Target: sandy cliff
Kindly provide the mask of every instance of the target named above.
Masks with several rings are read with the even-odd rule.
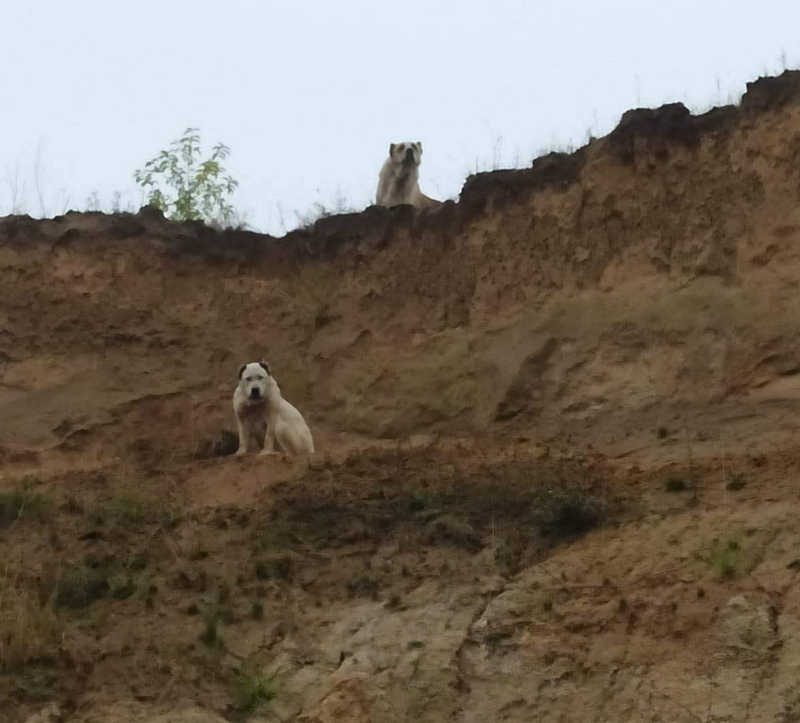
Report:
[[[244,718],[232,692],[241,671],[275,677],[276,698],[251,715],[301,721],[800,721],[797,492],[800,410],[800,72],[751,83],[740,105],[693,116],[680,104],[626,112],[616,130],[569,155],[550,153],[528,168],[470,176],[458,201],[422,214],[405,207],[331,217],[280,239],[169,222],[148,208],[135,215],[70,214],[51,220],[0,218],[0,483],[10,496],[0,538],[8,568],[0,579],[0,610],[18,622],[6,637],[0,693],[12,701],[8,721],[22,721],[51,704],[55,721],[151,720],[179,708],[184,722]],[[229,458],[230,397],[241,362],[268,358],[285,394],[310,420],[320,452],[309,469],[299,462]],[[225,610],[222,645],[201,643],[204,612]],[[79,599],[63,598],[66,573],[84,575]]]

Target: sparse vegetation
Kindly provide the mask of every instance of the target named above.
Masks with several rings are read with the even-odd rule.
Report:
[[[128,559],[126,566],[128,570],[138,572],[146,568],[148,563],[148,556],[147,551],[143,550],[131,554]]]
[[[70,494],[66,498],[60,509],[69,514],[76,515],[84,514],[84,506],[75,496]]]
[[[136,208],[129,198],[123,201],[123,193],[118,190],[114,191],[107,202],[103,202],[97,190],[93,190],[86,198],[84,205],[85,211],[90,212],[109,212],[114,214],[123,212],[130,213],[134,213]]]
[[[98,486],[102,502],[95,504],[88,485],[81,500],[87,510],[101,510],[105,521],[99,536],[82,540],[80,563],[63,570],[37,597],[29,593],[15,614],[40,615],[41,619],[21,623],[37,632],[23,648],[21,635],[0,639],[3,668],[38,661],[62,646],[82,645],[83,636],[70,636],[74,626],[102,640],[124,615],[140,616],[129,623],[161,631],[160,624],[195,628],[188,642],[184,637],[176,645],[194,644],[191,654],[215,671],[213,696],[227,695],[229,719],[244,721],[275,699],[275,680],[249,665],[233,677],[228,666],[246,648],[239,643],[245,636],[268,640],[271,659],[284,654],[287,638],[308,619],[317,621],[312,607],[286,616],[281,612],[301,583],[310,600],[334,599],[337,605],[378,600],[386,602],[377,615],[418,616],[418,593],[407,591],[419,589],[418,580],[439,577],[446,586],[453,578],[448,570],[469,574],[469,556],[477,547],[490,546],[501,574],[513,574],[590,529],[616,519],[621,505],[611,498],[604,468],[554,460],[478,461],[475,465],[442,463],[435,452],[393,454],[383,451],[358,453],[342,465],[310,466],[300,484],[279,486],[257,506],[226,506],[189,513],[179,535],[157,529],[161,512],[146,487]],[[611,570],[578,580],[573,569],[554,566],[526,615],[544,625],[556,625],[569,610],[568,600],[586,585],[610,587]],[[707,544],[698,555],[707,578],[731,579],[745,574],[750,560],[736,542]],[[426,659],[439,646],[419,633],[399,640],[401,651],[410,659]],[[486,642],[493,654],[507,650],[515,630],[499,621],[486,629]],[[86,520],[59,509],[53,524],[83,533]],[[249,570],[231,570],[228,566],[244,539],[250,542]],[[627,603],[623,597],[611,601],[621,616],[634,620],[639,611],[634,589]],[[395,555],[390,564],[374,550],[378,539]],[[152,609],[156,584],[165,590],[151,614],[139,600],[145,598]],[[758,548],[744,528],[738,537],[749,550]],[[50,525],[30,527],[43,540]],[[181,666],[172,656],[164,662],[173,671]],[[259,549],[263,545],[289,545],[289,549]],[[656,476],[651,483],[660,491],[664,476]],[[5,596],[1,603],[4,618],[9,607]],[[171,564],[167,545],[176,553]],[[481,554],[481,567],[491,559]]]
[[[219,227],[230,227],[237,216],[229,199],[239,184],[224,168],[223,161],[230,155],[230,149],[222,143],[217,143],[206,160],[201,160],[202,152],[199,130],[195,128],[187,128],[181,137],[135,172],[134,179],[145,190],[147,202],[164,212],[166,216],[177,221],[200,220]]]
[[[480,549],[482,545],[480,537],[472,526],[468,522],[453,515],[443,515],[431,521],[428,526],[428,540],[432,542],[437,540],[441,540],[457,546],[474,552]]]
[[[297,533],[297,525],[293,526],[286,518],[273,518],[260,529],[256,531],[255,540],[255,548],[260,551],[267,552],[273,552],[287,549],[299,541]]]
[[[734,540],[730,540],[726,542],[715,541],[711,549],[708,560],[712,567],[721,579],[730,579],[738,575],[741,552],[740,544]]]
[[[367,575],[361,575],[347,582],[347,588],[351,597],[368,597],[373,599],[377,599],[379,584],[375,578]]]
[[[220,610],[215,605],[206,609],[203,613],[204,629],[200,636],[200,640],[210,648],[222,648],[224,644],[219,628],[219,624],[221,620]]]
[[[727,481],[725,486],[727,490],[732,491],[738,491],[744,488],[747,483],[745,478],[743,474],[739,473],[732,473]]]
[[[534,502],[535,518],[544,534],[558,538],[578,536],[585,533],[601,524],[607,514],[607,504],[583,485],[567,483],[558,488],[552,488],[539,491]]]
[[[297,221],[297,227],[301,229],[311,229],[317,221],[323,218],[334,215],[357,212],[357,210],[347,199],[341,189],[337,189],[332,205],[328,206],[319,201],[315,202],[308,211],[304,212],[294,211]]]
[[[242,670],[237,675],[235,681],[234,707],[239,713],[253,714],[276,697],[276,689],[274,679],[259,673]]]
[[[230,586],[223,580],[218,586],[217,595],[218,604],[223,605],[229,601],[231,592]]]
[[[281,555],[257,560],[255,570],[256,577],[261,580],[274,579],[287,580],[291,579],[293,567],[292,558],[287,555]]]
[[[154,574],[148,572],[135,579],[136,587],[134,594],[135,599],[143,601],[147,609],[151,609],[154,605],[154,598],[158,591],[158,587],[154,582]]]
[[[358,540],[383,539],[391,530],[400,528],[420,541],[432,545],[452,545],[472,552],[491,543],[499,568],[511,574],[532,555],[603,524],[621,510],[619,503],[610,497],[608,485],[593,472],[588,474],[581,464],[557,462],[508,462],[474,469],[463,475],[431,467],[424,455],[403,457],[401,469],[391,453],[363,454],[344,463],[341,474],[380,480],[381,493],[357,498],[352,502],[307,494],[287,498],[288,510],[273,509],[264,533],[286,542],[292,540],[302,545],[348,545]],[[304,490],[325,490],[328,470],[311,468],[304,481]],[[384,478],[387,469],[397,470]]]
[[[110,590],[107,571],[102,567],[94,568],[87,565],[80,565],[67,567],[62,573],[56,585],[55,602],[56,607],[72,609],[80,609],[88,606],[93,602],[106,596]]]
[[[182,519],[180,514],[176,508],[172,505],[168,505],[164,508],[163,503],[157,516],[157,523],[165,530],[172,530],[178,526]]]
[[[104,518],[118,524],[131,526],[145,523],[153,519],[157,511],[152,503],[141,498],[127,494],[121,494],[112,498],[104,508]]]
[[[519,571],[523,554],[527,546],[528,542],[527,536],[520,531],[516,530],[511,532],[499,540],[496,545],[494,551],[494,556],[495,562],[501,572],[507,575],[512,575]]]
[[[41,520],[49,508],[46,498],[40,493],[33,491],[29,485],[24,484],[10,491],[0,492],[0,529],[6,527],[19,520],[28,519],[36,519]]]
[[[397,610],[402,607],[402,601],[399,595],[393,594],[385,604],[386,609]]]
[[[35,590],[28,586],[23,578],[20,566],[11,566],[6,559],[0,571],[0,671],[6,672],[35,660],[52,654],[57,645],[61,627],[54,610],[52,596],[46,595],[43,600]]]
[[[197,539],[193,544],[186,555],[190,561],[197,561],[205,559],[209,556],[209,554],[204,541]]]
[[[164,505],[163,500],[129,493],[121,493],[114,496],[109,500],[97,505],[90,514],[89,518],[92,523],[99,526],[105,525],[132,528],[148,524],[158,524],[167,529],[172,529],[180,519],[172,505]]]
[[[681,477],[671,476],[664,481],[664,487],[667,492],[675,493],[685,491],[692,487],[691,482]]]
[[[135,595],[143,599],[150,597],[153,592],[149,574],[143,577],[138,574],[147,567],[147,556],[144,551],[131,553],[121,559],[112,554],[104,555],[87,554],[82,565],[73,564],[64,568],[51,584],[55,607],[76,610],[88,607],[97,600],[109,597],[115,600],[123,600]]]
[[[108,577],[108,583],[110,595],[115,599],[120,600],[126,599],[136,592],[137,586],[131,575],[124,573],[116,573]]]

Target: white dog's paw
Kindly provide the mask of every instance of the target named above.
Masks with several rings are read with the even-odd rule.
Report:
[[[264,449],[259,452],[259,456],[272,456],[277,455],[280,453],[275,450],[268,450]]]
[[[241,447],[236,451],[235,456],[243,456],[245,453],[246,455],[246,450]]]

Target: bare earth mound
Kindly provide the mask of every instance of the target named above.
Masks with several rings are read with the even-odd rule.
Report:
[[[468,179],[459,201],[422,214],[405,207],[328,218],[282,239],[170,223],[148,208],[135,215],[69,214],[52,220],[0,219],[0,697],[0,721],[20,722],[286,720],[306,723],[416,721],[800,721],[798,446],[800,410],[800,73],[751,83],[741,104],[694,117],[680,105],[626,112],[615,131],[570,155],[550,154],[524,170],[480,174]],[[313,428],[319,453],[311,462],[233,457],[231,394],[239,363],[268,358],[287,398],[301,409]]]

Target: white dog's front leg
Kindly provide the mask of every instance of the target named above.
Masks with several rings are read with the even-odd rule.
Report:
[[[248,447],[249,435],[240,419],[237,418],[239,445],[235,455],[239,456],[244,455],[249,451]]]
[[[263,448],[260,454],[263,455],[272,455],[277,453],[275,449],[275,439],[274,432],[272,426],[268,424],[266,432],[265,437]]]

